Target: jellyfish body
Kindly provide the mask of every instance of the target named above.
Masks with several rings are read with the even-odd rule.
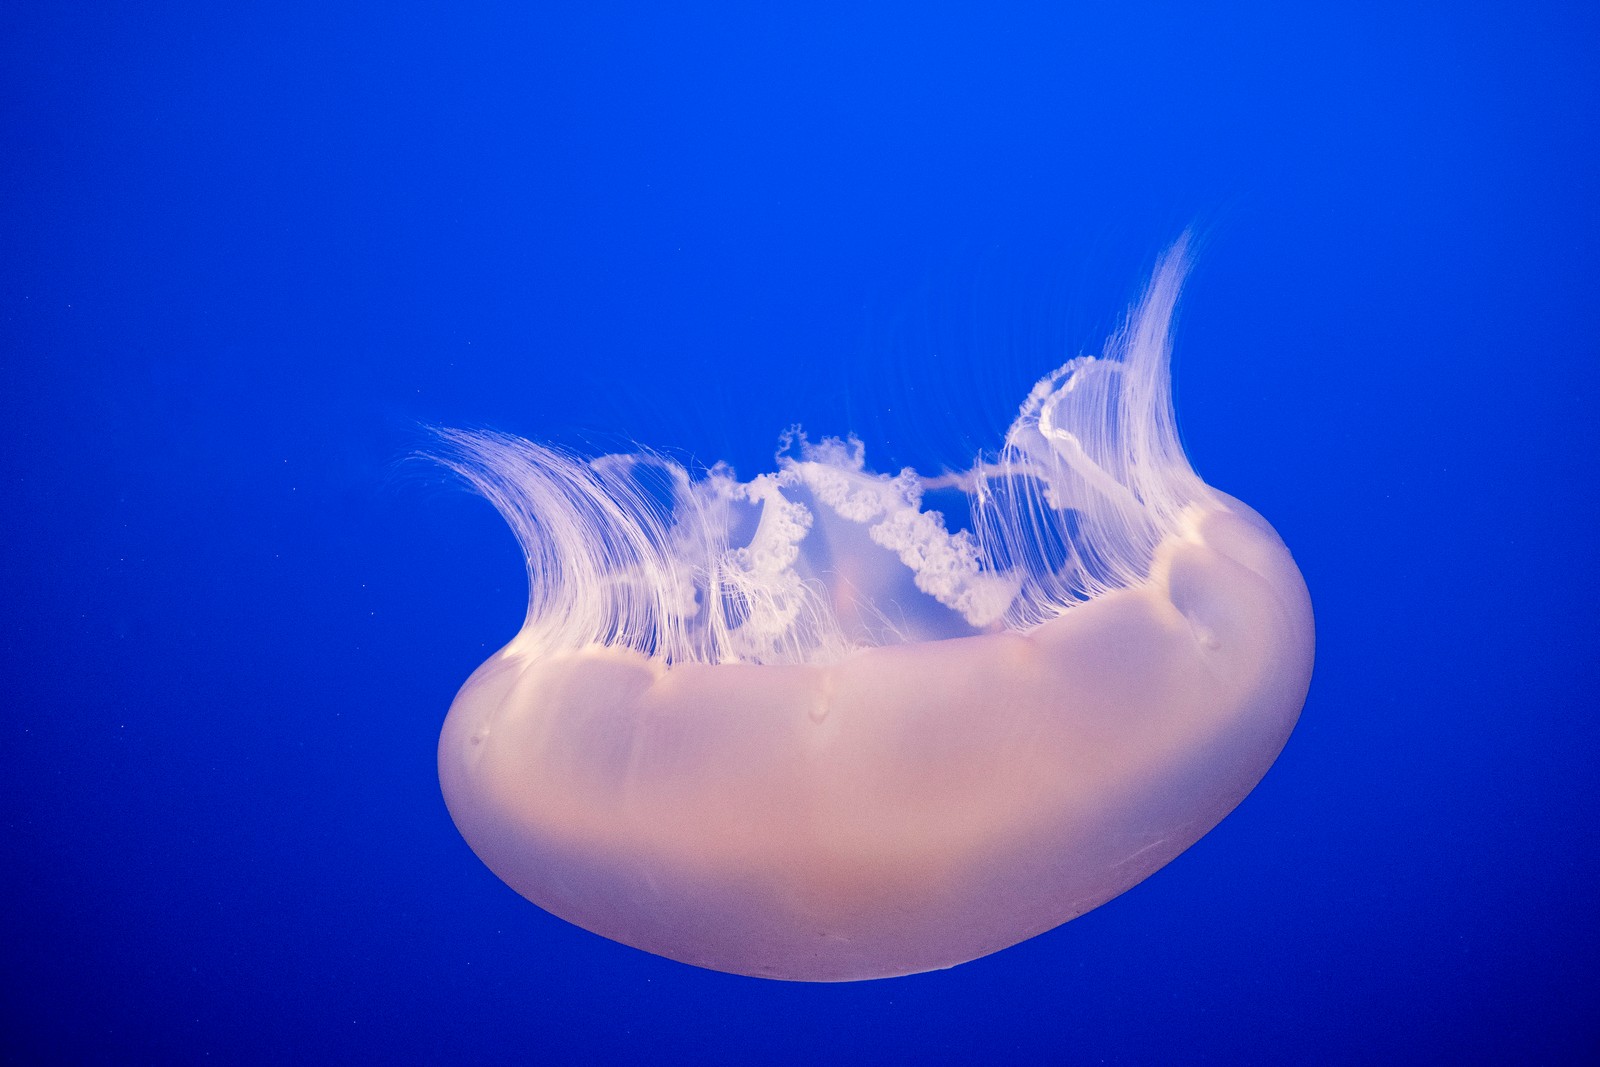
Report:
[[[697,478],[650,454],[587,461],[511,438],[450,432],[448,461],[495,503],[517,532],[528,561],[531,606],[522,631],[468,679],[447,716],[439,747],[441,785],[452,817],[473,850],[513,889],[548,911],[606,937],[691,964],[748,975],[821,982],[883,977],[953,966],[1044,932],[1118,895],[1173,859],[1232,811],[1273,763],[1296,721],[1310,681],[1313,635],[1309,598],[1293,559],[1265,520],[1195,477],[1178,445],[1168,383],[1168,328],[1184,266],[1182,246],[1170,252],[1104,358],[1078,358],[1036,385],[997,455],[964,474],[934,479],[869,473],[858,443],[790,439],[776,473],[740,483],[723,467]],[[963,489],[971,523],[953,532],[926,496]]]

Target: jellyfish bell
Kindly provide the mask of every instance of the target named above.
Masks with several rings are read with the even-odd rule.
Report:
[[[999,453],[959,475],[873,474],[858,442],[790,437],[775,472],[742,482],[722,466],[699,475],[651,453],[587,460],[507,436],[447,431],[445,459],[501,510],[523,544],[529,576],[529,611],[520,633],[468,678],[447,716],[438,748],[442,790],[456,826],[486,865],[529,901],[587,930],[676,960],[737,974],[837,982],[908,974],[967,962],[1053,928],[1129,889],[1200,839],[1251,791],[1283,748],[1307,694],[1314,642],[1309,597],[1292,557],[1264,519],[1195,476],[1179,446],[1170,398],[1168,328],[1186,262],[1181,244],[1163,259],[1145,296],[1100,358],[1079,358],[1042,380],[1027,398]],[[956,530],[923,499],[941,488],[966,491],[967,523]]]

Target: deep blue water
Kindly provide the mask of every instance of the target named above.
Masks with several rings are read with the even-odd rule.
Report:
[[[794,4],[10,4],[0,15],[0,589],[3,683],[0,1058],[17,1063],[976,1063],[1575,1063],[1600,1059],[1596,713],[1600,216],[1598,21],[1588,4]],[[1318,612],[1318,665],[1301,725],[1267,779],[1222,826],[1142,886],[1046,936],[948,972],[840,987],[770,983],[695,970],[584,934],[522,901],[484,869],[453,829],[438,793],[433,744],[455,687],[518,626],[523,594],[515,545],[491,510],[409,456],[430,424],[487,426],[594,450],[632,439],[758,473],[787,425],[861,436],[877,466],[962,464],[996,440],[1032,379],[1108,333],[1163,246],[1189,225],[1203,238],[1176,339],[1179,422],[1198,471],[1270,518],[1301,562]]]

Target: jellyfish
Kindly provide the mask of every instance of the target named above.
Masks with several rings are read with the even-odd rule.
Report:
[[[487,867],[533,904],[587,930],[652,953],[714,970],[786,980],[844,981],[904,975],[963,964],[1045,932],[1121,894],[1178,856],[1235,808],[1277,759],[1305,703],[1314,652],[1310,598],[1293,558],[1266,520],[1195,475],[1179,443],[1169,384],[1170,322],[1188,259],[1181,241],[1159,260],[1151,282],[1099,356],[1075,357],[1032,388],[999,448],[959,474],[873,473],[859,441],[786,434],[774,471],[743,481],[723,464],[698,472],[653,451],[589,458],[496,433],[445,431],[439,457],[500,510],[525,554],[529,605],[521,631],[468,678],[447,714],[437,751],[442,792],[455,825]]]

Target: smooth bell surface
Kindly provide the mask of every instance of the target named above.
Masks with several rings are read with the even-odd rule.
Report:
[[[1233,809],[1270,767],[1294,726],[1310,681],[1313,635],[1309,598],[1295,564],[1271,528],[1248,508],[1216,493],[1214,507],[1195,507],[1157,549],[1145,583],[1104,594],[1030,630],[862,649],[828,665],[665,664],[628,649],[601,647],[530,656],[514,642],[473,673],[452,706],[439,743],[440,776],[449,810],[466,840],[497,875],[538,906],[600,935],[691,964],[761,977],[829,982],[899,975],[955,965],[1044,932],[1116,896],[1180,854]]]

